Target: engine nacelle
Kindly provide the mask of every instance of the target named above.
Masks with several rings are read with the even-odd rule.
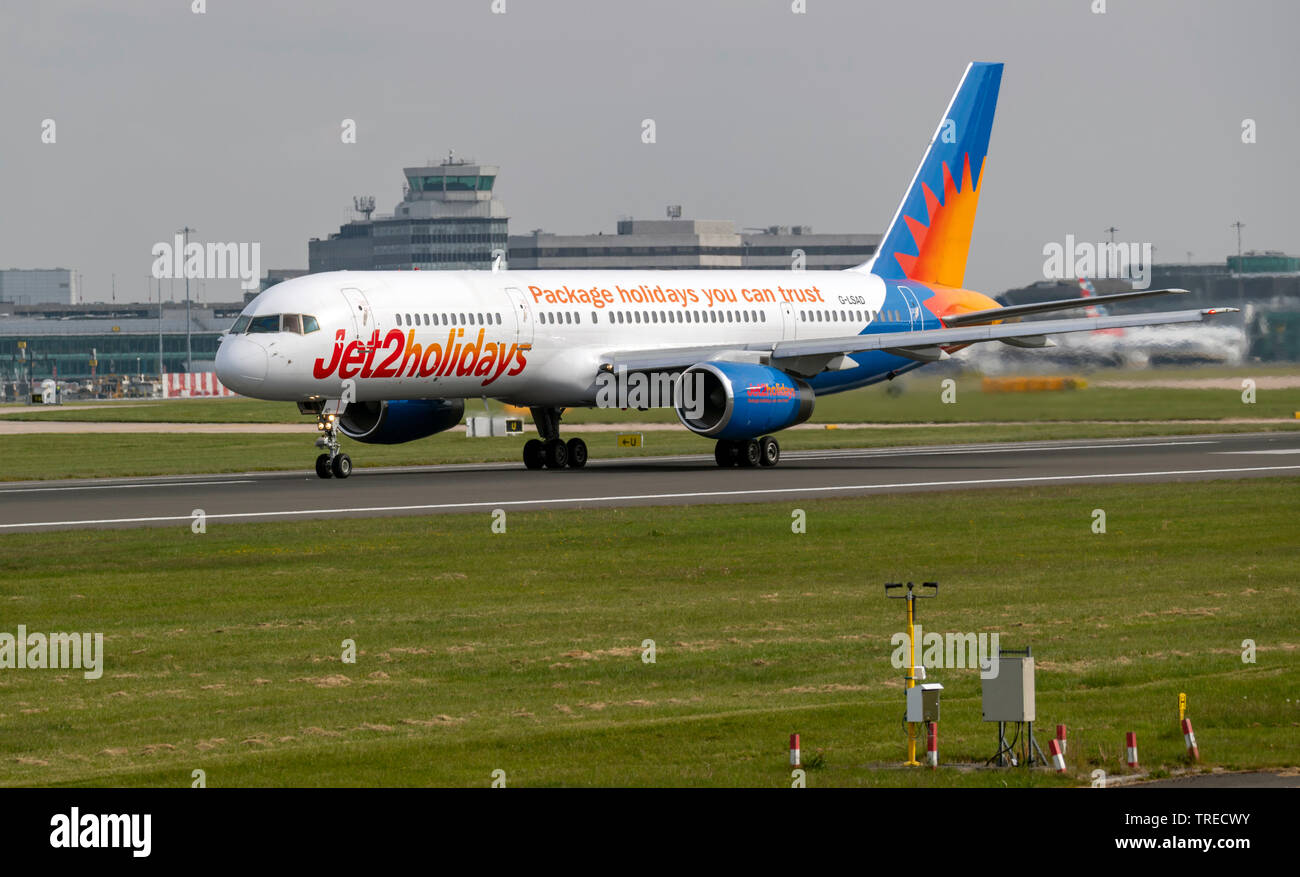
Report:
[[[704,362],[687,369],[681,376],[682,383],[698,381],[703,375],[703,398],[689,411],[683,403],[688,400],[684,393],[678,395],[677,414],[684,426],[700,435],[717,439],[751,439],[792,426],[807,420],[814,410],[815,393],[807,383],[775,368],[759,364],[726,362]]]
[[[356,402],[348,404],[338,421],[339,430],[347,437],[363,443],[392,444],[402,443],[426,437],[456,426],[464,415],[464,401],[459,399],[444,400],[404,400],[369,402]]]

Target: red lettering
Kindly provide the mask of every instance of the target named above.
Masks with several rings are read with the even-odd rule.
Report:
[[[316,358],[313,367],[313,376],[318,379],[323,379],[329,376],[338,367],[342,353],[345,334],[344,330],[337,330],[332,355],[332,357],[327,367],[323,358]]]
[[[396,376],[395,371],[391,364],[402,352],[404,337],[400,329],[392,329],[385,338],[381,349],[387,349],[392,343],[393,351],[382,362],[378,368],[368,375],[363,372],[363,377],[384,378],[391,378]],[[371,359],[375,356],[372,348]]]
[[[419,377],[429,377],[433,375],[437,372],[442,361],[442,350],[441,346],[435,343],[430,343],[425,349],[423,356],[419,365]],[[430,355],[436,353],[432,366],[429,365],[429,361]]]
[[[349,379],[354,377],[359,373],[361,365],[365,358],[365,351],[360,341],[354,340],[348,345],[343,354],[338,369],[338,376],[342,379]]]
[[[531,345],[521,345],[516,352],[516,364],[507,374],[507,376],[516,376],[526,367],[527,363],[524,352],[531,349]]]

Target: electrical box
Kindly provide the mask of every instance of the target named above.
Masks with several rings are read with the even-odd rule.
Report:
[[[1034,675],[1034,660],[1033,656],[1017,657],[1003,657],[998,658],[997,675],[990,678],[982,678],[982,700],[983,722],[1036,722]]]
[[[523,419],[498,416],[479,415],[466,418],[467,437],[495,437],[521,434],[523,430]]]
[[[925,683],[906,689],[906,722],[939,722],[939,710],[940,692],[944,689],[941,683]]]

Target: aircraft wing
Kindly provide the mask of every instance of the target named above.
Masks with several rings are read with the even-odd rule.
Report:
[[[1066,299],[1020,305],[1013,305],[958,314],[943,318],[945,325],[952,327],[1000,321],[1028,315],[1062,310],[1092,308],[1118,302],[1159,295],[1188,293],[1186,289],[1171,288],[1167,289],[1145,290],[1079,298]]]
[[[848,360],[853,354],[879,350],[920,361],[935,361],[948,357],[945,347],[997,340],[1019,347],[1051,347],[1048,335],[1101,329],[1202,322],[1215,315],[1236,312],[1237,308],[1209,308],[1143,314],[1073,318],[896,332],[878,332],[847,336],[738,345],[722,345],[609,352],[600,358],[602,371],[612,371],[621,367],[631,371],[661,371],[683,369],[703,361],[737,359],[745,361],[765,361],[798,374],[811,376],[825,370],[851,368],[857,365]]]

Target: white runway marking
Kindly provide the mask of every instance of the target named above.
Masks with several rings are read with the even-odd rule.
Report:
[[[132,483],[124,484],[71,486],[57,487],[40,487],[8,488],[0,489],[0,493],[21,493],[96,490],[123,489],[151,487],[171,487],[202,486],[255,483],[253,479],[238,480],[199,481],[177,482]]]
[[[328,508],[259,512],[209,513],[207,519],[243,519],[322,515],[433,511],[459,509],[499,508],[510,506],[549,506],[573,504],[777,495],[782,494],[806,494],[905,488],[942,487],[1113,479],[1296,470],[1300,465],[1284,465],[1234,468],[1033,476],[1001,478],[782,488],[746,490],[602,496],[523,500],[501,500],[458,503],[342,508]],[[0,530],[26,527],[43,527],[189,521],[192,515],[17,523],[0,525]]]
[[[1267,449],[1255,450],[1233,451],[1226,451],[1214,452],[1220,454],[1261,455],[1273,455],[1300,454],[1300,448],[1284,448],[1282,449]]]

